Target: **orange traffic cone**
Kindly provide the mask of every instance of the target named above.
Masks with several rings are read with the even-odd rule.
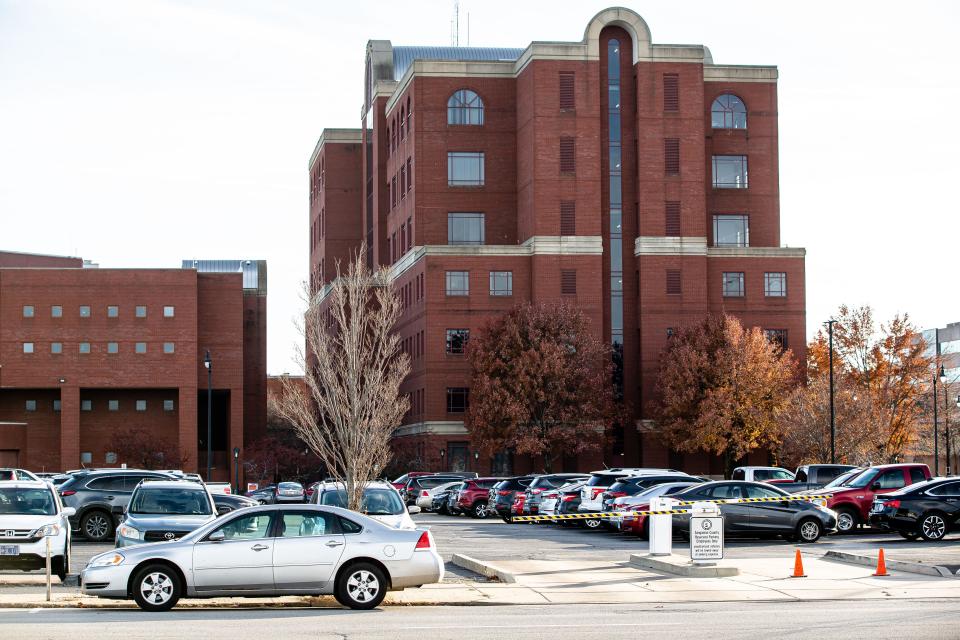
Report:
[[[798,578],[807,577],[804,572],[800,550],[797,548],[795,558],[795,563],[793,575],[789,576],[792,578]]]
[[[877,567],[876,572],[871,575],[878,577],[885,577],[890,575],[886,570],[884,554],[884,550],[881,548],[879,552]]]

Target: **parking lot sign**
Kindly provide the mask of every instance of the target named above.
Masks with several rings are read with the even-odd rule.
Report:
[[[693,505],[690,523],[690,559],[696,564],[708,564],[712,561],[722,560],[724,543],[723,530],[723,518],[716,504],[698,503]]]

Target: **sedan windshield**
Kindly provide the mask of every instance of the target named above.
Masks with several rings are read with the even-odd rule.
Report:
[[[389,489],[365,489],[363,497],[361,511],[368,515],[397,515],[404,512],[405,508],[396,491]],[[345,490],[337,490],[324,492],[320,504],[347,508],[347,499]]]
[[[148,489],[138,490],[131,500],[128,512],[132,514],[153,515],[167,514],[172,515],[210,515],[212,511],[205,492],[194,489]]]
[[[56,515],[57,509],[50,489],[3,488],[0,492],[0,514],[5,515]]]

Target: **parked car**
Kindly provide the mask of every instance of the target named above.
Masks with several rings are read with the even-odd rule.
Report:
[[[484,519],[491,513],[488,508],[489,492],[492,487],[503,480],[503,478],[493,477],[486,477],[466,480],[457,488],[457,507],[459,511],[475,518]]]
[[[462,481],[457,481],[451,484],[440,485],[436,493],[433,497],[432,510],[441,515],[452,515],[449,509],[450,498],[457,490]]]
[[[462,484],[459,480],[455,480],[442,484],[430,489],[422,489],[419,496],[414,504],[420,507],[422,511],[437,511],[434,503],[436,498],[440,493],[444,493],[445,497],[447,491]]]
[[[790,471],[780,467],[758,466],[742,466],[734,469],[730,479],[752,482],[766,482],[771,484],[788,483],[795,481],[795,475]]]
[[[695,483],[691,477],[691,481],[667,482],[651,486],[634,495],[619,497],[614,500],[611,512],[610,521],[614,528],[622,532],[635,534],[647,539],[649,534],[648,525],[649,521],[646,515],[631,515],[630,512],[650,510],[650,500],[655,497],[671,496],[697,484],[702,483],[701,479],[697,478]]]
[[[423,489],[431,489],[443,484],[454,482],[463,482],[463,477],[451,474],[445,474],[439,475],[419,476],[408,479],[405,486],[400,492],[401,496],[407,505],[415,505],[417,500]]]
[[[841,486],[833,488],[826,487],[822,490],[811,492],[811,495],[820,495],[826,497],[828,507],[836,511],[838,520],[837,528],[840,533],[848,533],[869,522],[869,513],[876,495],[886,494],[918,482],[927,480],[932,476],[926,464],[910,463],[872,466],[864,470]]]
[[[25,469],[13,468],[0,468],[0,481],[10,481],[14,480],[27,481],[42,481],[42,479],[35,474]]]
[[[207,490],[212,494],[232,494],[232,485],[228,482],[205,482]]]
[[[837,522],[836,514],[822,504],[823,499],[799,500],[775,500],[781,497],[786,498],[792,496],[774,485],[758,482],[730,481],[699,483],[672,496],[680,501],[703,501],[751,498],[768,498],[773,500],[769,502],[719,504],[724,523],[724,534],[733,537],[766,537],[779,535],[789,540],[804,543],[815,543],[822,535],[836,530]],[[683,537],[689,537],[690,513],[682,513],[673,516],[673,531]]]
[[[390,482],[398,491],[403,491],[409,479],[419,477],[433,475],[437,474],[434,472],[412,471],[403,475]]]
[[[447,494],[445,509],[446,515],[461,515],[462,511],[460,508],[458,500],[459,494],[463,486],[463,481],[454,486]]]
[[[361,508],[362,513],[392,528],[405,529],[417,528],[410,515],[420,512],[420,508],[416,506],[407,507],[400,498],[399,494],[393,487],[391,483],[383,481],[370,481],[364,488],[363,498]],[[325,482],[318,486],[313,498],[313,504],[339,507],[346,509],[348,501],[346,491],[343,483],[333,482]]]
[[[523,492],[528,485],[536,478],[532,475],[520,476],[505,479],[491,487],[488,499],[488,510],[498,515],[506,522],[511,522],[512,518],[512,509],[514,502],[515,495],[519,492]]]
[[[595,513],[599,514],[602,510],[602,500],[601,495],[612,485],[619,480],[630,476],[645,475],[663,475],[677,472],[676,470],[668,469],[626,468],[612,468],[592,472],[581,490],[581,499],[578,508],[579,513]],[[588,528],[593,529],[600,527],[601,519],[583,519],[582,524]]]
[[[260,504],[273,504],[276,489],[276,485],[271,484],[263,487],[259,487],[255,490],[246,492],[244,495],[255,500]]]
[[[312,595],[333,594],[342,605],[355,609],[372,609],[380,604],[387,592],[442,581],[445,567],[429,531],[391,528],[372,518],[334,506],[302,505],[265,505],[245,509],[216,520],[171,543],[130,547],[94,556],[80,575],[83,594],[124,600],[132,597],[140,608],[148,611],[168,611],[183,597]]]
[[[875,497],[869,516],[869,521],[871,525],[881,529],[896,531],[903,537],[911,540],[920,537],[928,541],[940,541],[949,533],[960,529],[960,477],[947,477],[913,484],[898,490]]]
[[[556,515],[560,513],[560,507],[563,502],[572,500],[575,496],[579,501],[579,492],[585,480],[564,483],[557,488],[546,490],[542,493],[538,511],[540,515]]]
[[[140,483],[135,489],[127,507],[115,507],[122,519],[116,530],[115,547],[120,548],[144,543],[176,540],[217,517],[215,505],[211,494],[205,485],[186,480],[146,481]]]
[[[839,477],[858,468],[851,465],[825,464],[811,464],[798,467],[794,482],[776,482],[779,487],[791,493],[806,492],[821,489]]]
[[[616,510],[614,504],[616,500],[646,492],[649,488],[672,482],[685,482],[691,484],[706,482],[703,478],[691,476],[684,473],[674,473],[665,475],[631,476],[619,480],[601,494],[602,506],[602,512],[606,514]],[[609,529],[619,529],[618,523],[610,518],[605,518],[601,520],[603,526]]]
[[[71,526],[89,541],[104,542],[112,540],[119,517],[114,511],[114,507],[126,507],[135,488],[143,479],[176,479],[176,476],[163,472],[129,469],[110,469],[77,474],[70,480],[60,485],[57,489],[65,506],[72,507],[76,513],[70,517]]]
[[[276,487],[274,494],[274,504],[287,503],[305,503],[305,492],[303,486],[297,482],[280,482]]]
[[[244,496],[233,494],[212,494],[216,509],[218,515],[223,515],[239,509],[245,508],[259,504],[256,500]]]
[[[69,519],[74,513],[74,509],[63,505],[61,500],[51,485],[40,480],[0,481],[0,569],[10,569],[28,571],[46,568],[47,539],[51,541],[51,571],[63,581],[70,569],[71,551],[71,530]]]
[[[555,507],[555,514],[560,515],[578,513],[583,489],[586,484],[586,481],[573,485],[569,485],[565,488],[559,489],[559,500]],[[560,526],[580,526],[580,521],[565,521],[561,520],[556,523]]]
[[[556,489],[563,485],[571,482],[584,481],[589,478],[589,474],[583,473],[554,473],[535,476],[537,477],[524,489],[524,495],[523,513],[527,515],[538,515],[544,491]]]

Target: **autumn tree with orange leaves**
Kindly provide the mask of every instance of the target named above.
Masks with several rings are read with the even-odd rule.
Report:
[[[488,323],[478,336],[471,338],[468,349],[472,378],[466,425],[475,444],[487,452],[512,450],[520,454],[542,457],[544,472],[551,472],[558,457],[603,448],[606,430],[620,417],[612,382],[612,356],[610,348],[599,340],[590,328],[588,318],[573,306],[561,304],[525,304]]]
[[[795,366],[791,351],[781,352],[758,327],[745,329],[737,319],[728,315],[709,316],[699,324],[679,329],[669,342],[661,357],[656,398],[651,407],[654,419],[666,444],[674,449],[687,452],[704,451],[723,456],[728,475],[738,459],[758,448],[777,449],[783,437],[781,418],[795,382]]]

